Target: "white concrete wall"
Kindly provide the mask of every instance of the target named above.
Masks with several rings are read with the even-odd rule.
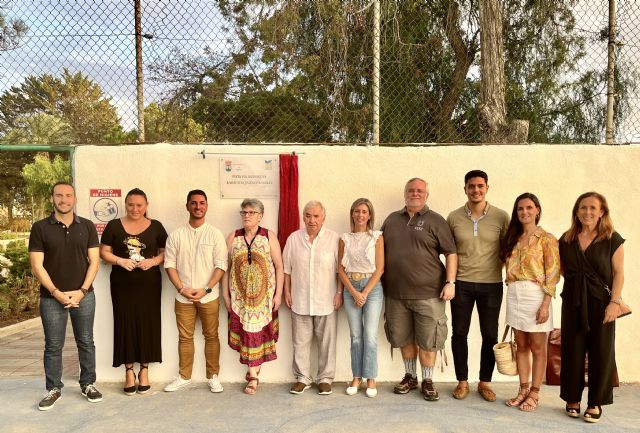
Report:
[[[179,145],[160,144],[136,146],[85,146],[77,148],[74,165],[79,215],[89,216],[89,188],[121,188],[124,193],[134,187],[141,187],[149,197],[149,216],[161,221],[169,232],[185,222],[188,216],[184,206],[188,190],[202,187],[209,195],[208,221],[220,228],[225,234],[241,225],[238,214],[240,199],[219,199],[218,155],[207,155],[205,160],[198,152],[259,154],[299,152],[300,187],[299,192],[300,209],[310,199],[322,200],[327,209],[326,226],[340,232],[349,231],[349,207],[356,197],[369,197],[376,208],[376,229],[389,213],[403,206],[403,188],[407,179],[416,176],[424,178],[430,183],[429,206],[444,216],[464,203],[466,198],[463,192],[464,174],[471,169],[484,169],[489,175],[489,202],[510,212],[515,197],[525,191],[533,192],[540,198],[543,208],[541,226],[558,236],[569,227],[572,206],[580,193],[590,190],[600,191],[608,198],[615,227],[627,240],[625,247],[626,283],[622,294],[632,307],[640,308],[640,296],[637,292],[640,270],[636,264],[640,255],[640,226],[637,222],[640,206],[637,196],[637,173],[640,163],[640,147],[568,146],[462,146],[389,148],[341,146],[283,146]],[[125,370],[112,368],[112,314],[108,280],[111,267],[103,265],[95,283],[98,304],[95,330],[98,364],[98,378],[102,381],[121,381]],[[165,275],[163,284],[162,317],[163,363],[151,366],[151,380],[159,384],[177,373],[177,334],[173,310],[174,290]],[[617,359],[621,381],[640,381],[640,368],[636,362],[640,353],[635,342],[640,311],[617,323]],[[292,380],[291,364],[292,354],[289,310],[283,306],[280,312],[281,328],[277,360],[264,365],[261,380],[283,382]],[[226,310],[222,307],[220,316],[221,360],[221,378],[223,382],[243,381],[245,368],[238,363],[238,354],[228,347]],[[391,360],[381,321],[379,336],[379,380],[397,381],[404,373],[398,349]],[[340,311],[336,381],[351,378],[348,325],[345,313]],[[469,336],[470,354],[469,360],[470,380],[477,380],[481,339],[475,311],[474,320]],[[267,228],[277,229],[277,200],[263,200],[266,208],[263,223]],[[204,380],[203,338],[197,335],[194,380]],[[455,376],[449,341],[447,347],[449,364],[441,373],[439,361],[436,381],[455,381]],[[555,325],[560,325],[560,296],[553,303]],[[496,371],[494,381],[512,381],[517,379],[500,375]],[[500,317],[501,331],[504,325],[504,310]]]

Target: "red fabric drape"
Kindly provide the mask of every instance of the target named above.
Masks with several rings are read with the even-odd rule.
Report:
[[[278,224],[278,238],[282,248],[284,248],[287,239],[291,233],[299,229],[300,223],[298,201],[298,187],[299,183],[298,160],[298,156],[289,154],[279,154],[280,172],[280,200]]]

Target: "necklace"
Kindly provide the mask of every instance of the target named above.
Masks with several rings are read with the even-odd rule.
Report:
[[[246,231],[243,227],[243,237],[248,251],[247,255],[247,259],[250,266],[252,263],[252,250],[251,250],[253,242],[254,242],[257,236],[257,230],[256,232],[251,241],[252,242],[248,242],[246,236]]]

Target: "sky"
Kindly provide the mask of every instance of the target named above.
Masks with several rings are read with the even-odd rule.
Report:
[[[136,95],[135,50],[133,1],[127,0],[45,0],[0,0],[9,6],[4,10],[6,19],[21,18],[29,28],[29,32],[18,49],[0,53],[0,91],[21,83],[26,76],[46,73],[59,75],[65,66],[72,72],[81,71],[99,84],[112,99],[125,129],[133,129],[136,124]],[[143,32],[155,36],[151,40],[143,39],[143,57],[145,66],[157,59],[164,59],[173,47],[194,53],[200,52],[207,45],[226,52],[225,32],[220,26],[222,19],[213,2],[192,0],[187,2],[165,0],[143,1]],[[160,98],[165,88],[145,78],[145,105]],[[143,73],[147,78],[150,72],[145,67]]]

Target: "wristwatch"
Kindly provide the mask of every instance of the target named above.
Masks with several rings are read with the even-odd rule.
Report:
[[[211,293],[213,289],[209,287],[205,287],[204,290],[207,294]]]
[[[81,287],[79,290],[86,296],[88,293],[92,291],[92,287],[91,287],[88,289]]]
[[[445,283],[448,283],[454,285],[457,283],[455,281],[447,280],[446,279]]]

